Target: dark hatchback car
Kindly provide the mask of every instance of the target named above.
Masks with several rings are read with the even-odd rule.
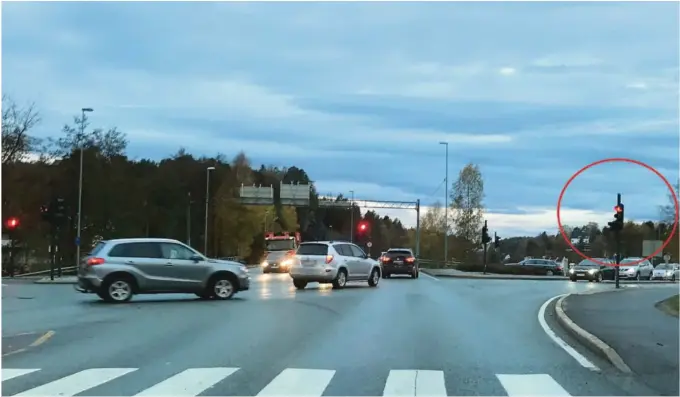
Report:
[[[606,279],[613,279],[614,269],[612,266],[605,266],[590,260],[583,260],[569,270],[569,279],[574,282],[578,280],[587,280],[590,282],[600,282]],[[603,258],[593,258],[599,261],[608,264],[612,263],[610,260]]]
[[[419,267],[418,262],[413,253],[410,249],[402,248],[390,249],[381,256],[380,261],[382,269],[383,278],[389,278],[392,274],[409,275],[414,279],[419,277]]]
[[[553,260],[543,259],[526,259],[514,264],[507,264],[506,266],[522,267],[527,274],[552,276],[555,275],[562,275],[563,271],[562,266]]]

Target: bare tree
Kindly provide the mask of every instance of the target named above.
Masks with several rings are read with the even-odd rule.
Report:
[[[482,226],[484,210],[483,206],[484,190],[484,185],[482,175],[478,166],[470,163],[465,166],[460,172],[458,178],[452,187],[451,197],[452,221],[454,233],[459,237],[471,242],[478,242],[480,239],[480,231]]]
[[[442,233],[444,228],[444,212],[441,203],[437,201],[425,213],[422,219],[421,226],[423,230],[435,232]]]
[[[668,196],[668,204],[660,207],[660,213],[662,221],[669,224],[673,224],[675,219],[675,201],[673,196],[669,191]],[[675,189],[675,193],[676,197],[680,197],[680,181],[674,185]]]
[[[40,116],[33,103],[21,108],[9,96],[3,95],[2,97],[2,164],[10,163],[23,160],[39,143],[38,139],[29,135],[29,131],[41,121]]]

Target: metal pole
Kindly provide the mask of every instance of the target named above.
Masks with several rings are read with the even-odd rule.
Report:
[[[439,143],[445,145],[445,208],[444,231],[444,265],[446,266],[448,259],[448,201],[449,195],[448,191],[449,187],[448,177],[448,173],[449,163],[448,165],[449,153],[448,149],[449,147],[448,142],[441,142]]]
[[[352,190],[349,192],[351,193],[350,212],[350,242],[353,243],[354,227],[354,191]]]
[[[187,215],[187,245],[191,247],[191,207],[192,203],[191,196],[191,192],[188,192],[188,196]]]
[[[419,259],[420,257],[420,199],[417,199],[416,202],[416,248],[415,246],[416,254],[416,258]]]
[[[620,261],[621,257],[620,250],[621,252],[620,235],[621,231],[617,231],[615,234],[616,244],[616,254],[615,279],[615,287],[616,289],[620,288],[620,282],[619,284],[620,274]],[[621,205],[621,195],[619,192],[617,195],[617,207]]]
[[[210,175],[210,171],[214,170],[214,167],[208,167],[206,170],[206,190],[205,209],[205,213],[204,236],[204,255],[209,256],[207,251],[208,247],[208,232],[209,198],[209,191]]]
[[[80,260],[81,234],[82,203],[83,177],[83,168],[84,148],[83,144],[85,125],[85,113],[94,111],[90,108],[81,108],[82,115],[81,122],[81,133],[79,138],[80,149],[79,172],[79,181],[78,200],[77,223],[76,248],[76,261],[75,266],[79,266]]]

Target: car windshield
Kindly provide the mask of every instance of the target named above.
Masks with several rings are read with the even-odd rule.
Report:
[[[577,265],[580,267],[599,267],[600,265],[590,260],[583,260]]]
[[[284,239],[280,240],[267,240],[267,251],[278,251],[295,250],[295,243],[293,239]]]
[[[632,263],[639,264],[640,259],[630,258],[625,258],[627,259],[623,259],[620,263],[621,265],[626,264]],[[637,262],[639,263],[634,263]]]
[[[656,267],[657,270],[670,270],[674,268],[675,267],[671,264],[661,264]]]

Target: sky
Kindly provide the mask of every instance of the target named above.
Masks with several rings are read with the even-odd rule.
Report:
[[[490,229],[503,237],[557,231],[556,206],[561,190],[571,176],[587,164],[606,158],[623,157],[645,162],[673,183],[678,180],[679,116],[679,55],[678,3],[215,3],[56,3],[6,2],[2,4],[2,92],[20,103],[35,102],[44,119],[34,132],[38,137],[53,136],[84,107],[95,108],[89,119],[93,126],[117,127],[129,136],[129,157],[161,159],[183,147],[195,155],[235,154],[243,150],[253,163],[304,167],[321,193],[348,194],[353,189],[356,199],[406,201],[420,200],[425,207],[444,200],[446,161],[442,140],[449,143],[448,172],[451,185],[467,162],[479,165],[484,180],[485,204]],[[623,193],[627,219],[659,220],[659,206],[668,203],[668,188],[657,175],[635,164],[618,162],[596,166],[576,177],[565,193],[561,209],[563,223],[571,225],[611,221],[617,193]],[[381,210],[383,214],[400,217],[407,225],[415,224],[415,210]]]

